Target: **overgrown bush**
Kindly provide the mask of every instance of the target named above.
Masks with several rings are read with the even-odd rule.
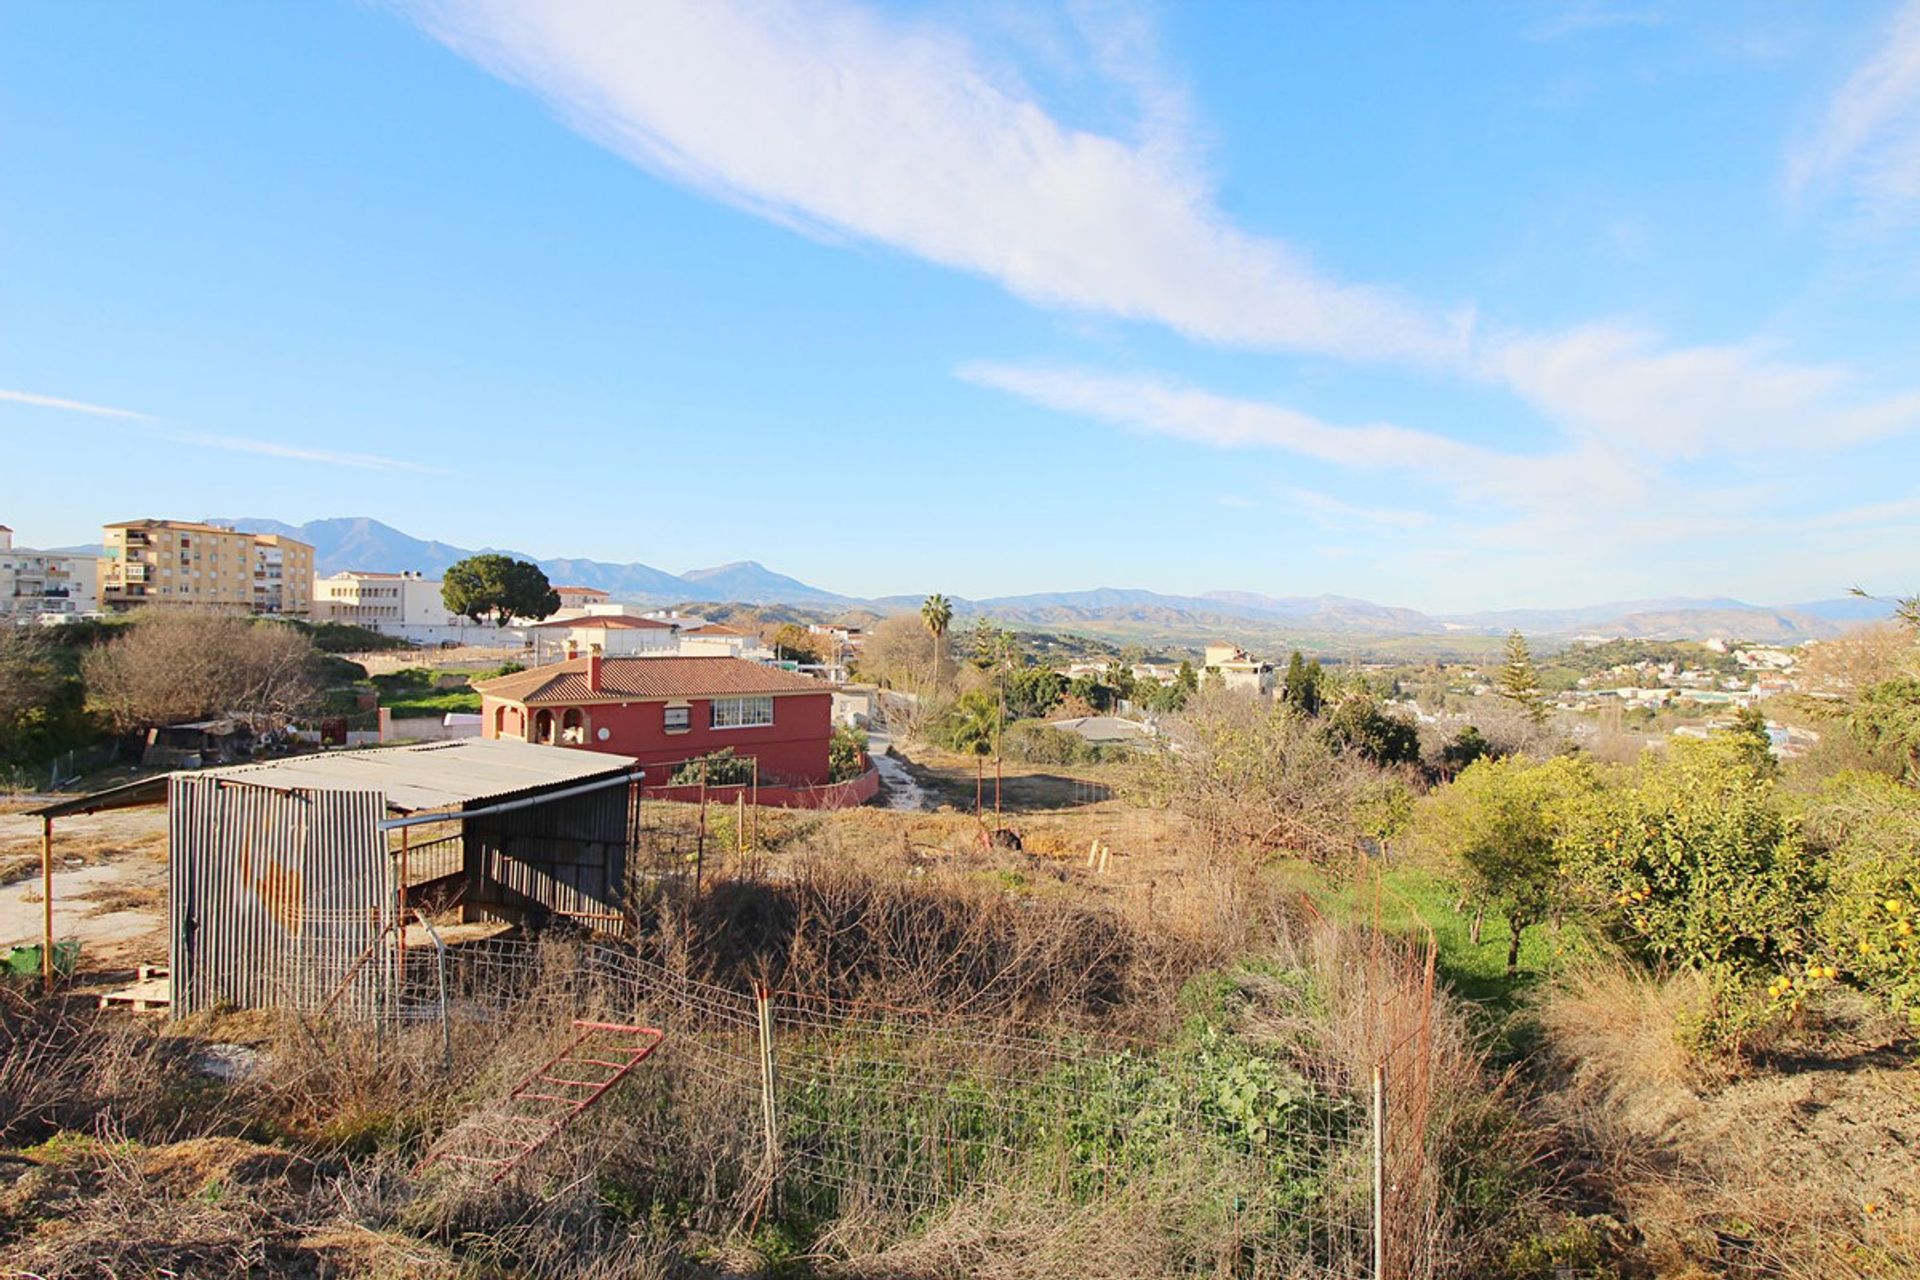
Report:
[[[82,686],[72,672],[76,663],[71,651],[61,648],[46,628],[16,626],[0,620],[0,769],[34,763],[88,742],[97,736],[97,729],[85,712]]]
[[[1806,837],[1826,862],[1827,891],[1816,931],[1826,960],[1892,1008],[1920,1022],[1920,793],[1879,776],[1851,775],[1836,779],[1813,801],[1806,818]]]
[[[835,727],[829,742],[829,777],[832,782],[847,781],[860,776],[868,737],[863,731],[844,725]]]
[[[1143,762],[1140,788],[1143,798],[1188,816],[1214,849],[1233,848],[1264,852],[1287,850],[1308,857],[1323,858],[1352,851],[1359,836],[1354,817],[1354,796],[1376,771],[1357,756],[1337,750],[1312,718],[1282,701],[1266,702],[1220,690],[1204,689],[1182,714],[1168,719],[1166,745]]]
[[[1105,759],[1105,753],[1099,745],[1088,742],[1078,735],[1055,727],[1043,721],[1029,720],[1015,723],[1007,727],[1002,740],[1002,747],[1006,757],[1026,763],[1050,765],[1071,765],[1097,763]]]
[[[670,776],[669,785],[675,786],[698,785],[704,781],[710,786],[725,786],[746,785],[754,781],[754,765],[751,759],[737,756],[733,748],[728,747],[686,761]]]
[[[242,716],[256,727],[277,727],[313,708],[320,694],[319,656],[310,640],[296,629],[274,622],[191,611],[149,609],[139,612],[130,628],[84,655],[81,665],[90,707],[116,732],[127,733],[155,726],[226,715]]]
[[[1598,919],[1626,953],[1651,966],[1683,966],[1701,971],[1714,991],[1714,1005],[1700,1033],[1707,1043],[1734,1044],[1768,1016],[1758,997],[1759,979],[1776,979],[1790,963],[1809,954],[1825,877],[1818,860],[1810,856],[1774,782],[1772,762],[1743,735],[1676,742],[1665,759],[1644,761],[1626,784],[1605,789],[1564,841],[1569,871],[1591,894]]]

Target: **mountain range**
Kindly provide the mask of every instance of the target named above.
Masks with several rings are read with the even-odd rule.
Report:
[[[1513,629],[1538,637],[1619,636],[1659,639],[1733,638],[1791,643],[1828,636],[1852,626],[1889,617],[1892,608],[1878,601],[1849,597],[1781,605],[1755,605],[1732,599],[1683,597],[1615,602],[1565,609],[1518,609],[1441,616],[1337,595],[1281,597],[1228,589],[1180,596],[1131,588],[1101,588],[973,599],[951,598],[957,614],[990,617],[1005,624],[1062,627],[1134,628],[1172,633],[1226,633],[1246,627],[1336,636],[1399,637],[1502,634]],[[896,596],[866,599],[830,592],[749,560],[673,573],[644,564],[533,556],[507,548],[478,548],[536,562],[554,583],[596,587],[623,601],[652,604],[709,603],[784,604],[836,611],[904,612],[919,608],[922,596]],[[289,535],[314,546],[318,572],[412,570],[434,578],[474,550],[414,537],[376,520],[345,516],[292,525],[261,518],[215,518],[242,530]]]

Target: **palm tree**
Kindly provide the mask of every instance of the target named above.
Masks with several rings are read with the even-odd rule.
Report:
[[[942,594],[936,593],[926,597],[920,612],[923,622],[934,641],[934,679],[937,690],[943,661],[943,644],[953,616],[952,604]]]

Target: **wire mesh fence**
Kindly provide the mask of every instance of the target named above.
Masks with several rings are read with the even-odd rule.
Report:
[[[1094,1206],[1154,1193],[1168,1179],[1182,1179],[1212,1228],[1263,1260],[1250,1274],[1352,1276],[1376,1274],[1377,1259],[1417,1252],[1422,1223],[1425,1022],[1422,958],[1396,946],[1355,958],[1351,980],[1380,985],[1383,1017],[1378,1039],[1359,1054],[1330,1052],[1307,1031],[1249,1041],[1200,1025],[1162,1039],[775,990],[738,991],[700,981],[618,943],[497,938],[449,949],[410,951],[394,1011],[406,1018],[525,1025],[592,1017],[646,1024],[666,1032],[660,1063],[625,1086],[634,1092],[684,1090],[697,1078],[702,1109],[732,1112],[739,1131],[756,1136],[733,1152],[732,1167],[707,1169],[706,1185],[735,1198],[739,1212],[777,1211],[817,1223],[855,1212],[923,1222],[971,1198],[1017,1189],[1059,1206]]]

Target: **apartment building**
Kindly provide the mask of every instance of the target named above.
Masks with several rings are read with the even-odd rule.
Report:
[[[311,611],[313,580],[313,547],[282,535],[245,533],[226,527],[186,521],[145,519],[104,525],[100,578],[101,600],[107,608],[121,610],[145,606],[181,606],[224,612],[307,616]]]
[[[310,615],[315,572],[313,549],[310,545],[281,535],[254,535],[254,613],[288,614],[304,617]]]
[[[93,613],[99,609],[97,561],[91,553],[47,551],[13,545],[13,530],[0,524],[0,616],[15,621],[43,618],[61,618]]]

